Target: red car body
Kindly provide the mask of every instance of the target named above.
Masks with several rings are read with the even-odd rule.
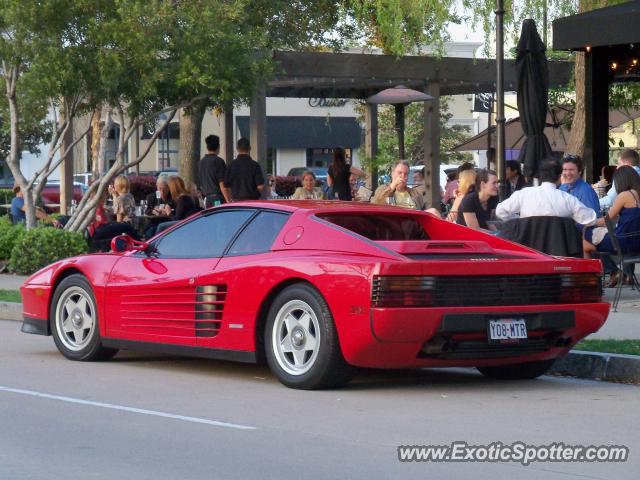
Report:
[[[470,366],[481,368],[545,364],[565,353],[579,340],[600,328],[608,316],[609,304],[601,301],[601,263],[594,260],[552,257],[485,233],[443,221],[429,214],[388,206],[338,202],[283,201],[230,203],[198,214],[151,240],[144,251],[135,250],[81,256],[57,262],[32,275],[21,288],[24,310],[23,332],[49,335],[55,330],[56,310],[62,318],[80,302],[77,297],[66,307],[56,307],[55,291],[68,276],[85,277],[95,299],[100,346],[111,349],[143,349],[252,362],[259,359],[280,341],[284,347],[284,366],[307,363],[315,348],[320,358],[332,332],[325,332],[325,323],[333,323],[343,366],[385,368]],[[185,252],[162,255],[164,236],[169,235],[166,245],[198,225],[223,220],[225,211],[228,217],[243,216],[223,253],[216,256],[201,256],[199,248],[184,247]],[[321,320],[298,332],[307,341],[313,336],[310,353],[298,354],[289,342],[295,338],[285,311],[271,312],[283,290],[295,294],[296,285],[308,290],[324,305],[308,312]],[[234,247],[249,227],[268,236],[269,226],[252,226],[252,222],[273,217],[280,222],[267,248]],[[526,338],[489,339],[488,323],[514,323],[526,324]],[[301,388],[331,386],[328,373],[322,382],[301,383]],[[208,236],[223,235],[217,230],[203,234],[194,245],[208,245]],[[289,371],[290,382],[278,375],[285,384],[296,386],[297,371]],[[262,235],[245,235],[244,244],[261,240]],[[286,333],[278,337],[269,327],[271,321]]]

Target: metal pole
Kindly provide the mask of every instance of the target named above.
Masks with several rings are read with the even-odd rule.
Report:
[[[504,10],[504,0],[497,0],[497,7],[495,11],[496,17],[496,71],[497,75],[496,88],[497,100],[496,123],[496,171],[500,184],[500,199],[504,199],[505,179],[505,128],[504,105],[504,72],[503,68],[504,58],[504,54],[503,50],[504,44],[504,26],[503,22]]]
[[[405,156],[404,133],[404,114],[405,104],[395,104],[395,121],[396,123],[395,128],[397,132],[398,137],[399,155],[399,159],[406,160]]]

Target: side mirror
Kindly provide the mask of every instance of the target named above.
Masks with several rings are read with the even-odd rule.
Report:
[[[116,252],[137,251],[146,250],[148,247],[148,243],[144,242],[138,241],[126,234],[122,234],[112,238],[111,243],[111,251]]]

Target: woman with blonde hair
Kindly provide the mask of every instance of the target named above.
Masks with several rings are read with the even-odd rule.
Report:
[[[475,187],[477,172],[473,169],[461,171],[458,176],[458,186],[454,194],[455,196],[453,204],[447,216],[447,220],[451,222],[456,223],[458,219],[458,211],[463,199],[466,195],[474,190]]]
[[[117,222],[131,222],[135,211],[135,200],[133,196],[129,191],[129,181],[127,177],[120,175],[115,179],[113,188],[109,186],[109,191],[112,195],[113,199],[113,209]]]

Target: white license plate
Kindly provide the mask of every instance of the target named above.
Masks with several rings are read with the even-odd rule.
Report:
[[[527,334],[526,323],[524,319],[520,318],[521,319],[505,319],[489,320],[489,341],[495,341],[512,340],[527,339]]]

